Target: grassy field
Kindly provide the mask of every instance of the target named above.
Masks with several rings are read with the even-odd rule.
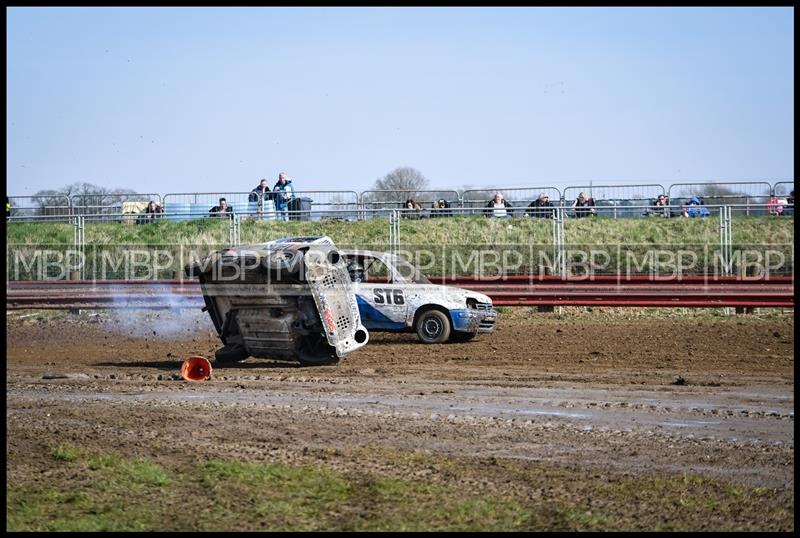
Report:
[[[47,467],[40,476],[23,481],[7,478],[7,531],[286,530],[446,530],[542,530],[555,531],[741,529],[740,519],[756,514],[774,530],[792,528],[793,512],[771,502],[776,493],[766,488],[737,485],[691,474],[635,477],[586,474],[576,481],[571,470],[527,462],[455,458],[366,446],[347,454],[331,448],[295,464],[264,461],[186,460],[171,463],[109,452],[88,453],[74,446],[56,446],[38,463]],[[334,465],[336,459],[380,461],[386,471],[356,469]],[[424,476],[403,472],[404,468],[427,469]]]
[[[537,272],[554,259],[553,242],[553,221],[521,218],[509,220],[486,219],[481,217],[453,217],[440,219],[402,220],[400,227],[400,247],[409,251],[411,260],[423,265],[429,274],[451,273],[453,268],[462,273],[476,273],[476,268],[465,263],[476,249],[494,251],[500,256],[510,253],[518,255],[516,272]],[[654,247],[669,254],[681,251],[694,253],[701,257],[697,270],[713,271],[713,257],[720,244],[719,218],[703,219],[567,219],[564,225],[567,247],[579,254],[567,253],[568,259],[576,260],[591,249],[607,252],[602,258],[603,271],[618,272],[631,258],[642,272],[648,271],[658,262],[646,260],[646,253]],[[114,223],[85,225],[86,253],[91,262],[105,256],[109,259],[122,256],[131,247],[156,250],[176,263],[162,269],[162,277],[170,277],[192,255],[201,255],[230,245],[228,220],[201,219],[187,222],[162,221],[140,226]],[[388,249],[389,228],[387,220],[308,222],[268,222],[246,220],[241,223],[240,244],[253,244],[293,235],[302,236],[329,235],[339,247]],[[755,217],[736,216],[732,228],[734,248],[764,253],[767,248],[779,252],[789,264],[793,249],[793,218]],[[7,268],[14,260],[13,255],[29,260],[36,248],[45,248],[62,252],[73,246],[73,228],[68,224],[15,223],[7,226]]]

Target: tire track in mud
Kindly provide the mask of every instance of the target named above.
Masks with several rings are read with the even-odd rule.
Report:
[[[180,354],[213,350],[220,342],[207,334],[188,341],[115,337],[111,346],[101,323],[84,323],[68,318],[48,323],[12,323],[7,347],[7,432],[54,444],[70,438],[92,446],[130,446],[150,452],[169,451],[173,446],[248,457],[269,451],[289,456],[302,448],[373,446],[470,456],[515,458],[635,473],[696,472],[769,487],[793,487],[794,425],[793,319],[709,320],[644,320],[609,323],[563,323],[556,319],[505,316],[497,332],[466,345],[422,346],[407,335],[375,335],[369,345],[332,367],[306,369],[254,359],[229,368],[215,368],[211,381],[191,385],[179,379]],[[667,351],[642,340],[641,334],[655,334],[672,345]]]
[[[544,420],[586,430],[613,431],[668,431],[675,435],[784,444],[793,443],[793,394],[775,388],[723,391],[712,396],[688,391],[672,391],[566,388],[532,388],[482,387],[418,383],[410,390],[392,382],[372,382],[368,384],[354,380],[326,380],[344,388],[321,392],[318,383],[303,378],[295,382],[267,382],[256,380],[247,384],[223,382],[228,387],[204,385],[180,390],[169,390],[171,383],[144,388],[128,383],[56,383],[32,383],[16,382],[7,390],[7,398],[30,400],[77,402],[100,401],[144,401],[166,406],[181,401],[203,406],[233,405],[324,412],[332,408],[338,413],[361,415],[445,418],[453,422],[504,421],[510,424],[540,425]],[[120,385],[127,385],[127,392],[119,392]]]

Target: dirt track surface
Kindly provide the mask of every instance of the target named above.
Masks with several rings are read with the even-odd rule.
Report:
[[[210,357],[220,344],[205,316],[187,316],[167,335],[159,334],[169,315],[149,313],[132,318],[113,313],[69,315],[8,314],[7,320],[7,453],[36,453],[38,447],[68,443],[91,447],[110,447],[131,454],[180,459],[191,454],[294,461],[330,450],[408,450],[480,462],[497,461],[545,465],[589,476],[664,476],[692,474],[775,491],[774,501],[793,513],[794,461],[794,388],[793,315],[751,316],[637,316],[600,311],[560,316],[516,309],[501,316],[497,332],[463,344],[423,346],[410,334],[371,333],[369,345],[330,367],[300,368],[288,363],[251,359],[232,367],[215,366],[210,382],[192,384],[179,379],[181,360],[194,353]],[[493,491],[516,487],[513,476],[495,470],[466,483]],[[17,466],[8,463],[9,481],[36,471],[35,463]],[[333,466],[386,466],[366,456],[358,462],[336,457]],[[769,522],[742,518],[738,528],[769,528]],[[715,529],[713,521],[698,521],[691,528]]]

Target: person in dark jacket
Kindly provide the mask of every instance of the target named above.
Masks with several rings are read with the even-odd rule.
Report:
[[[596,215],[595,204],[594,200],[591,196],[587,198],[583,192],[580,192],[578,196],[572,205],[575,217],[579,218]]]
[[[136,224],[145,224],[151,222],[153,222],[156,218],[160,218],[164,212],[162,207],[157,204],[151,199],[143,212],[137,217]]]
[[[268,185],[268,180],[264,178],[260,180],[260,184],[252,190],[248,197],[248,202],[258,202],[263,199],[265,201],[273,199],[273,195]]]
[[[528,206],[527,213],[534,218],[553,218],[554,214],[553,205],[549,200],[549,196],[545,193],[540,193],[539,197]]]
[[[431,214],[431,218],[450,216],[453,212],[449,209],[450,205],[444,198],[436,200],[433,204]]]
[[[209,211],[210,217],[221,217],[228,216],[230,219],[233,215],[233,211],[232,207],[228,205],[226,200],[224,197],[219,199],[219,205],[212,207]]]
[[[667,196],[661,193],[657,198],[645,212],[645,216],[654,216],[669,217],[673,216],[673,214],[669,207],[669,202]]]
[[[486,204],[484,213],[487,217],[504,218],[512,217],[513,212],[513,207],[511,203],[506,200],[500,192],[497,192],[493,198]]]

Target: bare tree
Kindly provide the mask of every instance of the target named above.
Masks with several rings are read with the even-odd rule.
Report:
[[[373,185],[372,189],[376,191],[385,191],[383,192],[373,192],[368,194],[366,202],[380,204],[386,207],[384,203],[391,202],[397,202],[401,203],[408,198],[416,198],[417,191],[424,190],[428,187],[429,183],[428,179],[419,171],[411,167],[398,167],[381,178],[377,179]]]
[[[69,205],[65,197],[70,198],[74,196],[72,202],[75,207],[82,207],[85,212],[93,208],[92,213],[100,213],[99,208],[111,208],[115,211],[124,201],[136,198],[134,190],[123,188],[108,188],[84,182],[78,182],[56,189],[50,189],[38,191],[31,198],[34,204],[38,207],[37,214],[48,214],[52,209]]]
[[[413,191],[426,189],[429,183],[428,179],[419,171],[410,167],[398,167],[381,178],[377,180],[373,186],[373,190]]]

